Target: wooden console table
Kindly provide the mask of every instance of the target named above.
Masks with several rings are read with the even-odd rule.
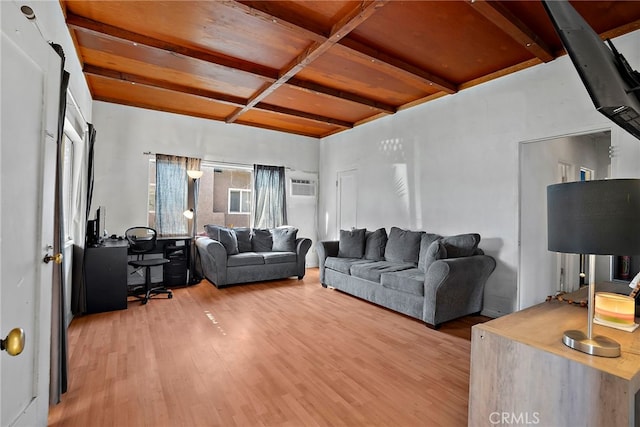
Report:
[[[616,359],[593,356],[571,349],[562,343],[563,331],[571,329],[587,330],[587,308],[551,301],[472,327],[472,340],[468,426],[506,425],[585,426],[640,426],[640,327],[634,334],[594,324],[594,335],[604,335],[621,343],[622,355]]]

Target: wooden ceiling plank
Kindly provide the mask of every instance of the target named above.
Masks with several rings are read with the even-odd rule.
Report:
[[[551,48],[532,30],[506,8],[500,1],[486,0],[470,0],[471,6],[484,17],[509,36],[519,44],[523,46],[543,62],[548,62],[553,60],[555,56]]]
[[[468,89],[469,88],[516,72],[532,67],[541,63],[540,59],[536,57],[521,63],[515,64],[511,66],[483,76],[464,83],[460,85],[460,90]]]
[[[312,38],[319,44],[327,38],[338,38],[338,43],[360,54],[368,57],[380,64],[400,71],[414,78],[421,80],[428,86],[433,86],[450,94],[457,92],[457,86],[453,83],[394,57],[380,52],[374,48],[346,37],[349,33],[378,9],[391,0],[376,0],[368,4],[364,2],[350,11],[333,26],[328,36],[323,35],[316,30],[311,29],[303,24],[290,22],[281,17],[267,13],[240,3],[245,13],[258,14],[263,18],[284,25],[291,30],[304,32],[305,36]],[[384,113],[394,113],[391,111],[383,108]]]
[[[304,80],[293,77],[287,81],[287,85],[290,85],[296,88],[310,91],[359,104],[364,105],[388,114],[394,114],[397,110],[395,107],[389,104],[383,103],[351,93],[336,89],[329,88],[325,86],[309,81]]]
[[[617,37],[640,29],[640,20],[637,20],[621,26],[602,33],[600,35],[602,39],[612,39]]]
[[[200,97],[225,104],[238,107],[242,107],[247,104],[247,100],[237,97],[197,88],[190,87],[170,82],[150,78],[142,76],[92,65],[86,63],[82,71],[86,74],[136,84],[183,93]],[[307,119],[318,122],[336,125],[342,128],[350,128],[354,125],[349,122],[296,110],[287,108],[280,107],[264,103],[259,103],[254,108]]]
[[[335,24],[332,29],[329,37],[320,42],[314,42],[281,71],[279,78],[271,84],[267,85],[254,96],[245,107],[240,108],[226,119],[228,123],[232,123],[243,114],[272,93],[280,86],[286,82],[301,70],[328,50],[359,25],[364,22],[390,0],[377,0],[366,3],[362,3],[357,6],[348,13]]]
[[[222,2],[226,5],[225,6],[239,10],[246,14],[260,19],[266,22],[272,23],[291,31],[316,42],[321,42],[323,41],[328,37],[320,32],[311,29],[304,25],[297,24],[287,19],[268,13],[237,0],[226,0]]]
[[[243,71],[270,80],[274,80],[278,78],[278,71],[258,64],[219,54],[209,52],[205,52],[146,36],[73,14],[69,13],[67,17],[67,25],[71,28],[80,31],[90,32],[116,40],[139,44],[180,55],[189,58],[197,59],[236,71]]]
[[[336,125],[344,129],[353,128],[353,123],[341,120],[331,118],[315,114],[302,112],[297,110],[293,110],[288,108],[277,106],[261,102],[255,105],[255,108],[262,110],[290,116],[292,115],[303,118],[309,119],[314,121]]]
[[[456,84],[405,62],[352,39],[343,39],[340,43],[340,45],[362,55],[368,56],[382,65],[390,67],[409,75],[410,77],[419,79],[426,85],[451,94],[456,93],[458,89]]]
[[[161,107],[155,104],[151,103],[132,101],[126,100],[119,98],[97,95],[93,96],[93,101],[98,101],[129,106],[134,107],[152,110],[196,117],[212,120],[221,121],[221,119],[215,116],[201,112],[185,111],[180,109],[174,108]]]
[[[196,88],[175,83],[151,78],[139,75],[119,71],[89,64],[85,64],[83,71],[85,74],[98,76],[148,86],[159,88],[201,97],[214,101],[235,106],[242,106],[246,104],[246,99],[239,97],[220,93],[204,89]]]
[[[279,71],[251,63],[219,55],[209,54],[175,45],[95,21],[76,15],[68,13],[67,22],[68,26],[78,31],[89,32],[115,40],[139,44],[191,58],[200,60],[236,71],[238,70],[270,80],[275,81]],[[326,95],[360,104],[387,112],[394,108],[367,98],[315,84],[312,90]],[[299,80],[288,84],[307,88]],[[76,47],[81,45],[76,42]]]

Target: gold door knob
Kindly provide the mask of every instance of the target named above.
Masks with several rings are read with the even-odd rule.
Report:
[[[45,263],[49,263],[51,261],[55,262],[57,264],[61,264],[63,259],[63,257],[62,253],[58,253],[54,255],[46,255],[43,260]]]
[[[20,328],[13,328],[9,333],[6,338],[0,341],[0,350],[6,350],[9,355],[14,356],[19,355],[23,351],[25,344],[25,336],[24,331]]]

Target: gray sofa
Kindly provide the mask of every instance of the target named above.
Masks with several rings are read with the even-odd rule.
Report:
[[[340,241],[320,241],[317,245],[320,281],[323,287],[331,287],[423,321],[430,327],[437,328],[444,322],[481,311],[485,283],[496,266],[495,260],[479,249],[480,235],[472,233],[445,237],[435,234],[392,227],[388,236],[384,227],[373,232],[363,229],[340,231]]]
[[[212,225],[205,225],[207,237],[199,237],[196,241],[196,245],[200,259],[201,273],[212,283],[219,288],[234,284],[286,278],[296,276],[301,280],[305,274],[305,256],[311,245],[311,240],[307,238],[297,238],[297,229],[290,227],[281,227],[273,229],[230,228]]]

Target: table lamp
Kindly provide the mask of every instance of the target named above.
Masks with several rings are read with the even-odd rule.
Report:
[[[618,357],[620,353],[620,344],[604,336],[593,336],[594,299],[595,291],[595,255],[640,255],[640,179],[610,179],[565,183],[547,186],[548,249],[555,252],[585,254],[589,255],[588,313],[587,334],[579,330],[564,331],[563,343],[569,347],[588,354],[606,357]]]

